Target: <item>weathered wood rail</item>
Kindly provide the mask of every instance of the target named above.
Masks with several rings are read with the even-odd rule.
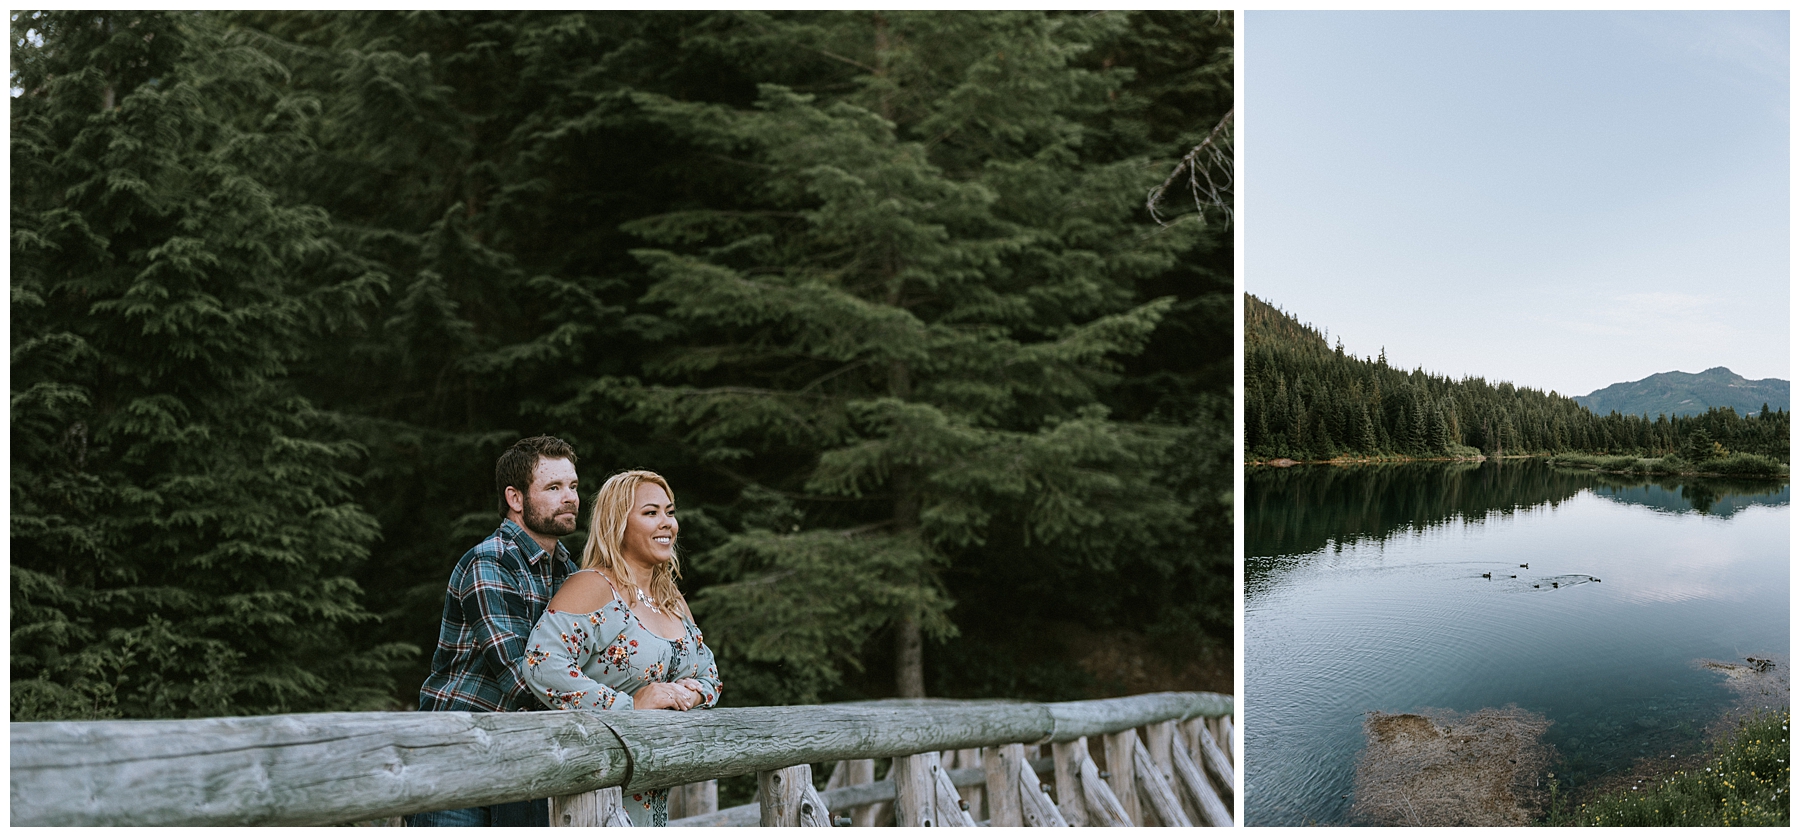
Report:
[[[899,700],[807,706],[732,708],[697,712],[337,713],[179,720],[11,723],[11,824],[32,826],[123,825],[319,825],[378,819],[419,812],[552,797],[553,824],[616,824],[618,792],[683,786],[756,772],[761,790],[754,823],[731,811],[680,820],[680,824],[835,824],[834,811],[892,806],[887,825],[973,825],[968,808],[987,809],[993,825],[1231,823],[1230,696],[1192,692],[1049,704],[1002,701]],[[809,764],[843,761],[826,799],[812,788]],[[1088,736],[1104,737],[1105,778],[1089,755]],[[985,786],[986,804],[970,805],[957,784]],[[1025,746],[1050,745],[1051,764],[1031,763]],[[886,780],[874,782],[872,759],[894,758]],[[945,762],[942,751],[971,754],[969,764]],[[1055,803],[1037,774],[1054,773]],[[972,763],[983,761],[982,782],[973,782]],[[1138,810],[1139,795],[1148,797],[1149,816]]]

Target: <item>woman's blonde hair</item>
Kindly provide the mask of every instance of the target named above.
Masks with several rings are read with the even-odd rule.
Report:
[[[647,482],[660,486],[674,504],[674,495],[666,480],[656,473],[642,470],[631,470],[612,475],[601,487],[593,498],[588,540],[582,554],[581,569],[600,569],[618,584],[643,588],[655,606],[686,615],[685,602],[675,582],[681,576],[678,552],[669,562],[656,566],[649,580],[635,579],[623,555],[623,541],[628,521],[635,512],[635,492],[638,486]],[[631,603],[636,591],[620,589],[619,593]]]

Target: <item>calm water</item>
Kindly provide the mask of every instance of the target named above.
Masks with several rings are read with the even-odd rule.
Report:
[[[1628,766],[1640,757],[1688,752],[1700,746],[1700,733],[1734,698],[1720,674],[1696,667],[1695,660],[1788,655],[1788,485],[1749,482],[1643,483],[1555,471],[1539,461],[1254,469],[1246,477],[1245,701],[1246,819],[1248,825],[1350,824],[1350,795],[1364,712],[1442,708],[1464,711],[1515,704],[1554,721],[1545,739],[1559,750],[1558,776],[1580,783]]]

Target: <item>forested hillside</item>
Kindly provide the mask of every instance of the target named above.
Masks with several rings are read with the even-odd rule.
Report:
[[[1659,455],[1698,449],[1703,457],[1725,452],[1760,454],[1787,461],[1789,416],[1785,409],[1742,415],[1727,407],[1685,417],[1594,414],[1568,397],[1475,377],[1454,380],[1417,369],[1407,372],[1388,366],[1385,357],[1359,358],[1327,343],[1320,332],[1253,296],[1245,296],[1245,437],[1248,458],[1311,460],[1339,457],[1436,457],[1568,453]]]
[[[517,437],[550,432],[574,443],[587,487],[626,467],[667,474],[683,509],[684,587],[721,658],[728,703],[795,702],[897,694],[1066,698],[1121,690],[1084,672],[1058,636],[1141,638],[1173,657],[1230,644],[1230,232],[1223,215],[1170,199],[1153,219],[1144,196],[1224,120],[1232,101],[1230,12],[723,12],[13,12],[12,717],[161,717],[410,705],[425,671],[450,566],[494,525],[494,457]]]

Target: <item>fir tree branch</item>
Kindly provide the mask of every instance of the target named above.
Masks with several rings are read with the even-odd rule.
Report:
[[[870,359],[866,358],[842,366],[837,369],[820,376],[809,382],[796,391],[796,394],[804,394],[815,387],[831,379],[843,374],[869,365]]]
[[[774,488],[718,464],[711,464],[711,470],[746,487],[754,487],[787,499],[810,502],[860,503],[865,502],[887,501],[892,499],[887,495],[869,494],[856,497],[847,497],[809,494]]]

